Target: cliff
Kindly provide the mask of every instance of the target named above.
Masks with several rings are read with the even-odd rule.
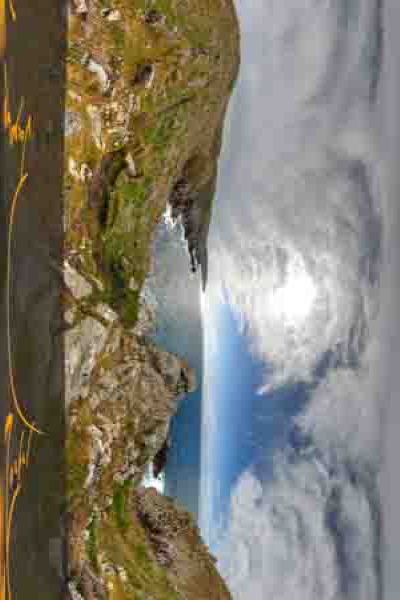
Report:
[[[112,597],[108,566],[114,578],[118,566],[128,571],[125,582],[121,580],[120,585],[126,585],[124,594],[115,597],[136,598],[129,590],[134,589],[134,554],[141,539],[147,537],[142,533],[138,534],[139,524],[131,530],[130,524],[135,519],[125,512],[125,505],[132,501],[134,490],[141,482],[145,467],[161,449],[168,435],[169,423],[183,394],[193,390],[195,385],[194,375],[184,360],[157,347],[141,336],[123,329],[117,319],[110,319],[108,327],[87,318],[67,336],[67,368],[69,388],[69,433],[67,447],[69,518],[69,549],[70,589],[75,589],[83,598]],[[127,543],[126,556],[116,563],[113,553],[101,539],[102,533],[114,527],[113,541],[118,551]],[[133,576],[128,575],[133,567]],[[125,541],[134,535],[130,542]]]
[[[192,183],[196,180],[186,171],[175,185],[169,198],[169,202],[171,209],[171,218],[175,221],[180,221],[183,227],[191,264],[191,270],[195,273],[200,266],[202,290],[206,290],[208,271],[208,259],[207,242],[212,210],[212,203],[215,191],[216,172],[197,190]]]
[[[211,189],[216,175],[222,125],[229,97],[238,69],[238,27],[231,0],[197,0],[166,3],[161,0],[120,0],[112,6],[105,6],[105,0],[92,0],[71,13],[67,106],[67,161],[66,192],[68,197],[66,218],[67,234],[66,253],[80,263],[80,269],[103,282],[102,298],[119,313],[125,324],[133,324],[137,318],[140,290],[149,267],[149,248],[155,227],[169,200],[173,201],[181,181],[185,181],[192,203],[190,224],[187,229],[192,256],[205,266],[205,241],[211,210]],[[95,303],[100,299],[98,292],[91,297]]]
[[[151,238],[168,201],[183,220],[193,265],[201,264],[204,287],[207,275],[206,243],[223,119],[238,67],[238,27],[231,0],[182,0],[178,2],[151,0],[74,0],[70,7],[70,23],[66,125],[65,229],[66,233],[64,282],[66,359],[68,497],[69,593],[72,599],[222,599],[230,597],[191,519],[168,499],[139,487],[146,466],[164,452],[171,419],[183,395],[195,387],[193,372],[184,360],[155,346],[146,336],[152,322],[151,310],[143,300],[141,291],[150,265]],[[179,204],[176,193],[184,181],[185,201]]]
[[[146,314],[143,310],[134,328],[128,329],[122,326],[117,314],[105,305],[95,307],[102,320],[86,315],[66,333],[66,371],[68,422],[67,465],[68,511],[67,515],[68,547],[69,598],[73,600],[121,599],[172,600],[230,599],[230,595],[202,541],[192,517],[154,489],[143,490],[140,485],[147,465],[162,453],[168,437],[170,420],[184,395],[196,388],[195,376],[185,360],[156,346],[139,332],[147,329]],[[70,268],[66,272],[69,288],[82,303],[89,289],[79,274]]]

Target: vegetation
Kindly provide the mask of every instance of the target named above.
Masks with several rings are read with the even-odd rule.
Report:
[[[141,290],[149,269],[152,235],[177,182],[184,175],[192,190],[202,190],[215,176],[223,117],[238,67],[238,31],[232,4],[221,0],[112,0],[91,0],[87,16],[71,14],[68,64],[66,162],[65,168],[66,228],[65,259],[89,285],[89,293],[77,298],[66,286],[65,294],[75,327],[89,316],[101,323],[112,336],[113,328],[104,317],[104,305],[112,309],[123,348],[97,355],[92,375],[109,374],[115,389],[120,384],[116,372],[124,363],[124,357],[140,351],[140,343],[133,337],[140,310]],[[125,467],[126,449],[135,434],[142,455],[136,459],[139,473],[151,450],[141,447],[138,428],[145,430],[145,411],[127,401],[101,404],[102,412],[92,408],[88,397],[75,399],[70,408],[67,449],[69,506],[72,520],[71,537],[71,561],[80,593],[105,585],[107,599],[161,600],[196,599],[196,586],[178,592],[179,583],[157,557],[156,542],[138,518],[134,503],[136,480],[133,475],[121,477],[119,472]],[[109,461],[103,461],[101,474],[89,486],[90,470],[98,468],[93,430],[111,436]],[[227,598],[223,584],[220,594],[209,597]],[[208,202],[206,218],[210,218],[211,206]],[[121,405],[127,413],[121,417]],[[110,434],[106,427],[116,427]]]
[[[74,117],[77,125],[66,138],[68,206],[67,253],[78,253],[85,273],[102,279],[108,302],[120,315],[127,326],[132,326],[137,318],[140,292],[149,267],[149,249],[154,229],[163,211],[174,184],[188,162],[199,155],[202,168],[192,181],[193,186],[200,185],[215,172],[216,155],[215,144],[238,63],[238,45],[236,24],[232,6],[222,7],[220,0],[197,0],[178,2],[174,0],[118,0],[111,5],[105,1],[92,0],[86,21],[78,15],[71,17],[68,69],[67,109]],[[107,18],[107,10],[114,10],[115,20]],[[107,80],[107,87],[99,73],[99,68]],[[107,168],[103,157],[110,157]],[[134,286],[135,293],[126,292]]]

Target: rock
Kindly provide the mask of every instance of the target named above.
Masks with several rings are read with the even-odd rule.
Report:
[[[85,16],[88,14],[88,7],[86,1],[87,0],[72,0],[73,9],[74,13],[78,15]]]
[[[196,380],[194,372],[189,366],[185,360],[181,359],[175,355],[159,348],[148,342],[148,348],[151,353],[151,360],[154,367],[162,376],[167,386],[174,394],[178,395],[193,392],[196,388]]]
[[[105,94],[109,89],[111,83],[107,72],[103,66],[98,62],[93,59],[89,53],[85,53],[81,60],[82,64],[88,69],[88,71],[96,75],[98,79],[99,85],[102,93]]]
[[[85,414],[91,416],[84,428],[87,441],[88,462],[86,471],[85,488],[93,487],[96,474],[101,479],[107,469],[111,469],[114,478],[121,480],[134,479],[140,482],[146,466],[162,448],[168,436],[170,419],[176,411],[182,395],[195,389],[195,375],[184,360],[157,347],[149,340],[141,339],[134,334],[125,332],[116,324],[109,330],[91,319],[85,319],[76,330],[67,334],[67,351],[68,355],[66,380],[71,429],[78,431],[81,426],[78,413],[83,410],[81,402],[85,402]],[[117,459],[114,454],[119,447]]]
[[[119,21],[121,18],[121,14],[119,10],[112,10],[107,14],[106,18],[108,21],[113,22]]]
[[[146,63],[144,64],[138,65],[135,76],[133,80],[133,85],[143,85],[147,88],[150,87],[154,77],[154,67],[150,64]]]
[[[67,110],[65,113],[65,136],[68,137],[74,135],[80,131],[82,127],[82,122],[80,116],[75,112],[71,110]]]
[[[68,581],[68,588],[71,600],[85,600],[85,598],[78,592],[76,584],[74,581],[70,581],[69,583]]]
[[[91,169],[86,163],[82,163],[80,170],[80,176],[82,183],[86,183],[93,177],[93,173]]]
[[[65,338],[66,364],[65,377],[65,386],[66,406],[68,408],[72,401],[81,396],[86,396],[89,392],[89,385],[92,372],[98,357],[103,350],[112,324],[116,317],[115,313],[106,305],[98,305],[95,310],[105,321],[109,323],[108,327],[94,318],[90,317],[84,318],[73,328],[66,333]],[[82,279],[75,274],[75,282],[79,281],[82,287],[82,294],[87,291]]]
[[[136,165],[134,161],[131,153],[127,153],[126,157],[125,158],[127,165],[127,170],[130,176],[134,178],[138,176],[138,173]]]
[[[177,409],[181,396],[195,388],[195,376],[185,361],[177,356],[159,348],[149,340],[123,329],[116,319],[107,329],[89,318],[83,320],[77,329],[67,334],[67,380],[69,436],[67,447],[69,472],[79,467],[80,479],[70,491],[75,508],[72,514],[73,523],[70,528],[70,543],[74,546],[72,566],[75,571],[82,573],[87,560],[86,554],[88,531],[94,512],[98,515],[105,514],[113,505],[113,488],[123,490],[127,484],[138,485],[142,480],[145,469],[165,444],[169,433],[170,421]],[[170,554],[164,548],[158,558],[160,563],[168,564]]]
[[[216,172],[215,170],[210,173],[209,178],[196,189],[191,189],[190,178],[185,174],[177,180],[169,199],[170,213],[172,220],[182,224],[187,245],[192,273],[196,272],[199,266],[201,270],[202,289],[205,290],[207,284],[208,268],[208,262],[207,241],[211,215],[211,203],[215,190]]]
[[[103,347],[107,337],[107,329],[101,324],[93,318],[87,318],[82,321],[79,326],[67,332],[66,337],[66,405],[69,406],[73,399],[88,393],[87,387],[89,382],[90,375],[95,363],[96,357]]]
[[[165,17],[158,11],[154,9],[153,9],[146,11],[144,17],[145,23],[150,24],[148,25],[153,25],[157,23],[163,22],[165,21]]]
[[[153,476],[156,480],[163,471],[164,471],[166,464],[168,456],[168,452],[170,448],[170,443],[168,437],[159,451],[158,451],[153,460],[152,465]]]
[[[217,571],[214,558],[210,554],[201,537],[192,516],[175,505],[171,499],[162,495],[154,488],[140,488],[136,495],[135,505],[139,519],[145,531],[158,563],[165,568],[175,587],[186,600],[227,600],[231,598],[228,588]]]
[[[89,283],[72,267],[68,261],[64,261],[64,278],[65,282],[73,294],[76,299],[81,299],[91,293],[92,289]]]
[[[97,147],[101,150],[103,149],[102,134],[102,122],[100,112],[98,108],[94,105],[88,104],[86,107],[86,111],[90,118],[91,122],[91,134],[94,141]]]
[[[80,180],[80,173],[75,160],[70,156],[68,160],[68,171],[71,176],[76,180]]]

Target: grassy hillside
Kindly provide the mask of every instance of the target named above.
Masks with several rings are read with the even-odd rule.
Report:
[[[222,124],[229,96],[237,73],[239,44],[237,23],[231,0],[114,0],[75,0],[70,16],[68,66],[65,198],[66,258],[70,275],[65,285],[67,341],[68,403],[69,427],[67,449],[69,513],[70,591],[72,599],[196,600],[229,598],[229,594],[188,515],[179,510],[166,499],[148,496],[166,518],[156,524],[137,489],[138,474],[164,443],[170,417],[177,408],[173,398],[191,382],[183,363],[147,346],[139,336],[141,289],[149,268],[151,237],[177,182],[184,176],[193,194],[208,189],[216,174]],[[208,195],[205,211],[208,223],[211,212],[211,199]]]

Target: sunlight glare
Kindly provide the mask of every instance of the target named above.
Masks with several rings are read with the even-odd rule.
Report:
[[[316,297],[316,288],[313,279],[307,272],[304,267],[293,266],[289,271],[283,285],[279,287],[273,292],[271,300],[271,310],[276,317],[284,319],[292,324],[296,324],[305,319],[311,311]]]

